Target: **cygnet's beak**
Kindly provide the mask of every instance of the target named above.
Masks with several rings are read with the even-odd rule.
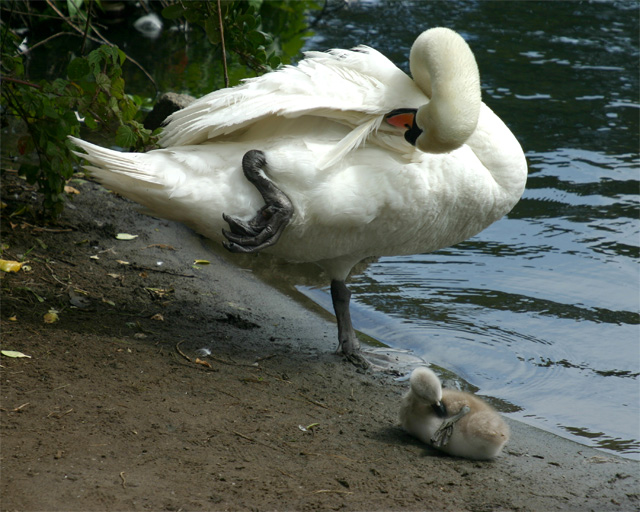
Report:
[[[441,402],[437,402],[433,404],[432,403],[432,408],[438,417],[443,418],[447,417],[447,411],[445,405]]]

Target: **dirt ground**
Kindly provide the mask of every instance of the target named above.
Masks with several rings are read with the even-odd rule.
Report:
[[[309,309],[208,249],[200,238],[179,225],[139,215],[129,202],[88,181],[70,183],[78,192],[57,225],[42,226],[20,210],[24,204],[34,204],[35,194],[11,172],[2,179],[2,259],[27,262],[18,273],[2,273],[2,350],[18,350],[31,358],[1,357],[1,507],[2,511],[255,510],[395,510],[472,511],[639,510],[639,463],[596,451],[511,420],[512,440],[503,455],[494,462],[475,462],[441,456],[403,433],[397,424],[398,404],[406,385],[383,371],[359,371],[334,354],[337,336],[334,320]],[[118,232],[139,235],[133,240],[116,240]],[[212,263],[193,265],[198,258]]]

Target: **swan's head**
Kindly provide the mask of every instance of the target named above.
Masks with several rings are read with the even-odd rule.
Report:
[[[411,391],[423,401],[430,405],[440,404],[442,399],[442,389],[440,381],[436,374],[428,368],[424,367],[419,367],[414,369],[410,377],[410,383]]]
[[[479,71],[473,53],[462,37],[450,29],[439,27],[428,30],[421,34],[413,44],[410,55],[410,68],[415,82],[431,100],[418,109],[415,118],[416,130],[405,137],[423,152],[442,153],[453,151],[463,145],[476,128],[481,105],[481,97]]]

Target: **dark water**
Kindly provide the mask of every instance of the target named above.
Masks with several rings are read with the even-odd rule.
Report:
[[[408,69],[408,53],[417,33],[434,26],[445,25],[463,34],[474,50],[481,72],[484,101],[507,123],[523,145],[530,167],[527,190],[517,207],[505,218],[471,240],[434,254],[381,259],[352,280],[356,328],[392,347],[410,350],[433,364],[450,371],[497,402],[511,416],[580,442],[637,458],[640,450],[639,232],[639,101],[638,2],[407,2],[365,1],[352,4],[330,21],[319,25],[307,48],[346,47],[365,43],[383,52],[404,69]],[[327,291],[307,287],[301,291],[329,308]]]
[[[633,458],[640,457],[640,375],[639,170],[639,2],[453,2],[425,1],[354,1],[319,22],[304,48],[318,50],[367,44],[378,49],[407,71],[410,45],[421,31],[434,26],[449,26],[464,35],[474,51],[481,71],[484,100],[507,124],[521,141],[529,163],[529,178],[524,197],[508,216],[469,241],[433,254],[381,259],[351,279],[355,328],[390,347],[413,352],[468,387],[479,391],[512,417],[581,442]],[[151,71],[162,89],[203,95],[219,80],[219,57],[183,34],[171,30],[167,28],[158,41],[138,37],[132,28],[110,27],[105,33]],[[78,44],[60,37],[48,45],[49,53],[35,52],[29,65],[53,76],[63,73],[67,52]],[[127,90],[142,95],[155,93],[138,68],[126,67]],[[300,291],[330,311],[331,307],[326,287],[299,286]],[[51,55],[66,56],[59,64]]]

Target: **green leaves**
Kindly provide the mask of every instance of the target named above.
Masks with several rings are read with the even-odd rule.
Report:
[[[138,122],[139,111],[144,101],[127,93],[121,69],[127,56],[115,46],[103,45],[86,55],[82,55],[84,44],[78,38],[77,49],[61,75],[53,80],[31,83],[19,47],[24,37],[18,36],[22,16],[7,16],[0,25],[0,77],[2,84],[0,100],[4,119],[20,119],[26,128],[15,144],[16,155],[20,158],[20,171],[30,182],[37,185],[43,196],[42,206],[48,216],[55,216],[62,212],[65,198],[64,184],[71,177],[78,161],[66,136],[80,134],[80,130],[110,132],[117,145],[127,149],[139,149],[154,144],[155,137]],[[300,51],[308,30],[306,13],[310,9],[320,8],[315,0],[242,0],[200,1],[166,0],[162,11],[163,17],[191,27],[183,33],[186,38],[196,35],[189,43],[205,46],[199,53],[181,53],[183,58],[167,66],[171,82],[168,88],[195,90],[195,85],[209,89],[223,85],[223,76],[228,76],[231,86],[245,78],[269,71],[289,62]],[[46,5],[68,10],[66,18],[53,8],[46,12],[49,19],[58,16],[62,26],[75,23],[76,28],[87,28],[89,37],[96,33],[89,17],[92,3],[85,0],[57,0]],[[30,46],[37,51],[37,41],[29,40]],[[160,3],[150,3],[155,10]],[[221,50],[224,42],[225,60]],[[145,107],[149,107],[151,100],[147,99]],[[92,5],[101,7],[99,0]]]
[[[37,155],[39,163],[25,162],[18,169],[30,184],[37,184],[43,196],[42,206],[45,216],[55,217],[62,212],[65,200],[64,187],[73,174],[77,158],[71,153],[67,135],[79,136],[82,119],[89,130],[115,129],[116,144],[126,148],[140,147],[152,143],[151,132],[134,120],[140,105],[126,94],[121,65],[126,57],[117,47],[104,45],[85,56],[73,58],[67,66],[67,78],[58,78],[51,82],[43,81],[39,84],[31,84],[23,80],[6,80],[7,75],[16,77],[23,72],[21,57],[16,57],[14,52],[4,47],[2,55],[3,70],[2,106],[12,115],[19,117],[29,128],[29,137],[23,137],[18,142],[18,152],[25,156],[34,151]],[[81,0],[68,0],[78,8],[81,4]],[[3,37],[8,29],[2,26]]]
[[[275,1],[251,0],[225,0],[219,5],[222,12],[218,13],[218,3],[214,1],[176,1],[163,9],[162,14],[166,19],[186,22],[193,27],[200,27],[215,51],[222,57],[222,43],[225,48],[226,64],[232,85],[240,79],[264,73],[277,68],[284,62],[289,63],[303,45],[307,27],[306,14],[308,10],[318,8],[317,2],[312,1],[282,0]],[[280,39],[285,31],[286,51],[283,43]],[[223,33],[219,28],[222,17]],[[187,73],[195,74],[196,70],[191,70]]]
[[[67,74],[70,80],[80,80],[84,77],[89,74],[90,70],[90,66],[86,58],[74,58],[69,64],[67,68]]]

